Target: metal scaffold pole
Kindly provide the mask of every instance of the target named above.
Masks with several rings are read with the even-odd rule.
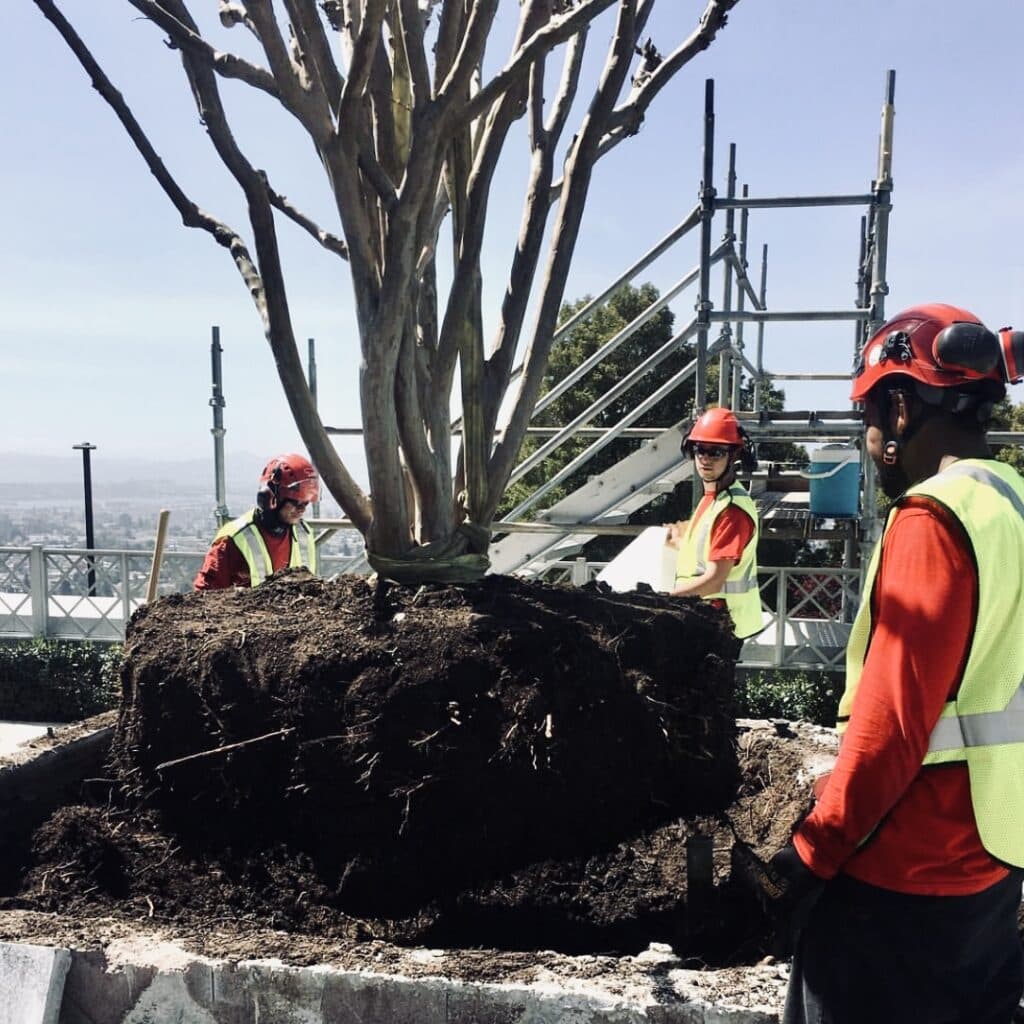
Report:
[[[314,408],[317,408],[318,399],[317,394],[317,374],[315,350],[315,338],[308,338],[308,366],[307,371],[308,383],[312,397]],[[320,504],[318,500],[311,507],[311,516],[315,519],[320,517]]]
[[[716,194],[713,184],[714,162],[714,82],[709,78],[705,84],[705,101],[703,147],[703,175],[700,191],[701,229],[700,236],[700,267],[697,302],[696,349],[697,364],[695,378],[694,413],[698,414],[704,409],[706,402],[706,366],[711,305],[710,298],[711,234]]]
[[[873,187],[874,198],[870,212],[870,220],[873,231],[869,226],[868,255],[870,266],[869,317],[859,342],[858,349],[885,322],[885,298],[888,293],[886,274],[889,213],[891,209],[895,71],[890,69],[887,74],[886,94],[881,113],[877,177]],[[866,565],[879,526],[875,512],[876,504],[876,484],[874,466],[870,459],[863,459],[864,480],[862,516],[870,528],[864,531],[862,550],[862,564]]]
[[[705,407],[707,398],[706,370],[711,306],[710,295],[711,247],[712,220],[715,208],[715,191],[713,183],[714,163],[714,80],[708,79],[705,84],[705,98],[702,171],[703,175],[699,194],[701,217],[700,244],[700,264],[696,316],[696,362],[694,382],[693,416],[698,417]],[[693,474],[691,508],[696,510],[702,494],[703,486],[698,476]]]
[[[732,374],[739,376],[739,369],[735,366],[732,353],[727,346],[722,351],[719,358],[719,406],[729,406],[732,394]],[[732,309],[732,286],[733,268],[731,260],[726,260],[724,267],[722,310],[727,317]],[[727,179],[727,199],[734,199],[736,192],[736,144],[731,142],[729,149],[729,159]],[[730,252],[734,251],[735,237],[735,211],[730,207],[726,212],[726,224],[722,242],[730,247]],[[720,337],[728,342],[732,340],[732,330],[730,322],[727,318],[722,324]]]
[[[747,243],[749,211],[744,208],[741,212],[739,239],[738,264],[736,270],[740,278],[740,285],[737,291],[737,312],[742,315],[745,310],[747,261]],[[735,373],[732,379],[732,399],[731,408],[739,411],[741,395],[741,373]],[[744,350],[744,322],[742,318],[737,323],[735,335],[735,347],[741,355]],[[757,373],[754,378],[754,411],[760,411],[759,394],[759,381],[762,368],[759,362],[756,367]],[[742,194],[745,199],[748,194],[748,187],[745,183],[742,188]]]
[[[889,70],[887,76],[886,98],[882,108],[877,177],[873,187],[875,222],[870,299],[870,319],[867,325],[866,336],[870,336],[885,320],[885,297],[889,292],[886,278],[887,264],[888,223],[891,210],[892,177],[895,71]]]
[[[213,410],[213,426],[211,430],[214,440],[215,496],[216,503],[215,516],[218,526],[222,526],[229,521],[230,515],[226,502],[224,439],[223,409],[226,403],[223,395],[222,382],[220,332],[218,326],[212,326],[211,354],[212,374],[212,396],[209,403]]]

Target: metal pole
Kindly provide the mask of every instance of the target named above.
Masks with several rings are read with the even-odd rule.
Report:
[[[871,289],[871,314],[865,337],[871,336],[885,320],[885,297],[888,292],[886,277],[888,221],[891,208],[892,176],[892,152],[894,109],[895,71],[890,69],[887,74],[886,98],[881,113],[882,119],[880,131],[877,178],[873,185],[874,203],[876,217]]]
[[[308,338],[308,367],[307,372],[308,382],[312,398],[314,409],[317,409],[317,377],[315,351],[315,338]],[[320,517],[320,502],[315,502],[311,507],[311,517],[315,519]]]
[[[230,516],[226,501],[224,438],[226,432],[223,423],[223,409],[226,404],[222,389],[221,350],[219,326],[212,326],[211,354],[212,374],[212,396],[209,403],[213,410],[213,426],[211,431],[214,441],[215,483],[215,516],[218,527],[228,523]]]
[[[755,385],[755,410],[760,411],[763,403],[763,395],[762,391],[764,334],[765,322],[761,321],[758,325],[756,344],[756,363],[758,375]],[[768,247],[766,243],[762,246],[762,256],[760,272],[759,301],[762,309],[766,308],[766,291]]]
[[[694,384],[693,417],[699,416],[706,406],[706,369],[710,315],[711,223],[715,206],[715,190],[713,184],[714,158],[714,79],[707,79],[705,85],[705,103],[702,160],[703,173],[700,191],[701,229],[700,234],[700,267],[696,313],[696,360]],[[695,472],[692,481],[691,511],[696,509],[703,494],[703,483]]]
[[[734,365],[730,351],[726,347],[719,356],[719,406],[728,406],[733,389],[732,377],[740,375]],[[733,269],[731,261],[727,260],[724,267],[723,300],[722,299],[723,313],[728,314],[732,307],[732,279]],[[727,195],[731,200],[736,194],[736,175],[735,171],[736,151],[735,142],[729,145],[729,161],[727,179]],[[726,224],[723,241],[734,248],[735,237],[735,212],[730,208],[726,214]],[[723,324],[720,336],[731,339],[732,333],[731,324],[727,319]]]
[[[706,401],[706,364],[711,304],[709,297],[710,283],[711,224],[715,206],[715,190],[713,186],[714,152],[714,80],[708,79],[705,84],[705,102],[703,148],[703,175],[700,192],[701,213],[700,268],[696,308],[697,318],[697,362],[695,378],[694,415],[699,414],[704,409]]]
[[[892,171],[895,71],[891,69],[887,72],[886,98],[883,106],[879,145],[878,174],[874,187],[875,200],[872,206],[875,224],[870,297],[870,318],[865,326],[863,340],[867,340],[885,321],[885,296],[888,292],[886,275],[888,220],[891,209]],[[876,508],[876,483],[873,461],[863,458],[863,472],[864,478],[862,515],[865,528],[862,532],[862,565],[866,565],[871,548],[879,532],[879,526]]]
[[[740,221],[739,244],[738,258],[739,262],[739,272],[745,279],[747,270],[747,242],[749,211],[745,209],[741,211]],[[731,408],[735,411],[739,411],[741,403],[741,373],[736,373],[733,378],[733,387]],[[735,335],[735,341],[737,350],[742,353],[744,349],[744,322],[741,318],[737,323]],[[741,313],[745,310],[746,289],[742,285],[738,288],[737,301],[737,310]],[[745,184],[742,188],[742,193],[745,198],[749,187]],[[759,411],[759,406],[755,404],[754,411]]]
[[[87,572],[88,592],[89,596],[95,596],[96,592],[95,583],[95,560],[91,552],[94,547],[92,495],[90,452],[96,450],[96,446],[88,442],[72,445],[73,450],[81,450],[83,457],[83,469],[86,537],[87,559]]]

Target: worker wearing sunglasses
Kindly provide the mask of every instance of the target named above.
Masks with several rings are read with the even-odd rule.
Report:
[[[256,508],[226,524],[219,530],[194,582],[195,590],[213,590],[234,587],[255,587],[273,573],[287,567],[304,568],[314,573],[318,572],[316,546],[311,528],[302,520],[307,506],[319,499],[319,479],[315,469],[305,456],[293,453],[273,457],[266,465],[260,477]]]
[[[763,624],[757,573],[756,550],[759,536],[757,512],[753,502],[736,477],[737,459],[752,469],[754,462],[748,440],[731,410],[716,408],[703,413],[688,433],[682,445],[683,453],[694,460],[695,471],[704,484],[704,494],[690,520],[667,526],[666,543],[678,550],[675,585],[671,595],[700,597],[730,612],[737,637],[746,638],[762,630]]]

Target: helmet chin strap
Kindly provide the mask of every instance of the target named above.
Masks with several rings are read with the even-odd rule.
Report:
[[[718,478],[712,481],[716,494],[726,490],[736,479],[735,465],[734,461],[730,459],[725,470]]]
[[[258,524],[274,536],[280,536],[285,533],[288,527],[280,518],[278,507],[273,508],[268,508],[258,507],[255,514],[255,518]]]

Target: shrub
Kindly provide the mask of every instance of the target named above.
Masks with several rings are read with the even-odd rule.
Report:
[[[120,697],[119,675],[122,656],[122,645],[102,645],[89,642],[34,639],[0,643],[0,717],[30,721],[76,721],[115,707]]]
[[[763,718],[783,718],[789,720],[801,720],[821,725],[834,726],[839,701],[842,691],[842,680],[838,674],[823,672],[809,673],[777,670],[769,672],[753,671],[738,676],[735,700],[739,717]]]

